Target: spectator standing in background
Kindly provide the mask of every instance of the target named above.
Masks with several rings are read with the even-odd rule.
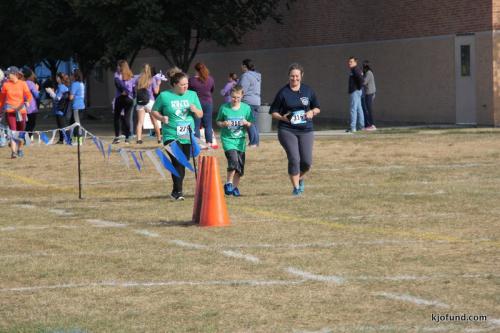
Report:
[[[213,138],[212,115],[213,111],[213,103],[212,94],[214,90],[214,80],[210,74],[208,68],[202,63],[197,63],[194,67],[196,72],[195,76],[189,78],[189,90],[192,90],[196,92],[202,107],[203,115],[201,119],[194,117],[195,125],[195,136],[200,137],[200,124],[203,125],[205,132],[205,141],[209,149],[212,146]]]
[[[242,86],[244,93],[243,102],[249,105],[252,111],[254,119],[257,120],[261,102],[261,74],[255,71],[255,67],[251,59],[243,59],[241,68],[243,73],[237,83]],[[258,125],[255,121],[248,129],[249,137],[249,147],[257,147],[259,144],[259,134]]]
[[[364,118],[361,99],[362,97],[363,77],[362,73],[357,64],[357,59],[351,56],[348,60],[349,75],[348,86],[348,91],[350,98],[350,128],[346,130],[346,132],[355,133],[358,129],[360,130],[364,129]]]
[[[365,130],[371,131],[376,130],[373,120],[372,110],[373,102],[375,98],[376,88],[374,76],[373,72],[370,66],[369,61],[365,60],[363,63],[363,72],[364,76],[363,87],[363,94],[362,105],[364,114],[365,126]]]
[[[221,89],[220,93],[224,98],[224,102],[227,103],[231,103],[232,100],[231,95],[231,90],[237,83],[237,75],[234,73],[229,73],[228,81],[224,87],[225,88]]]

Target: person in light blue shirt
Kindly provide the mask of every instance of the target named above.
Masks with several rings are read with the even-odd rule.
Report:
[[[68,75],[59,71],[56,75],[57,89],[55,90],[51,87],[44,88],[53,101],[53,112],[55,116],[57,125],[59,129],[66,127],[66,114],[71,112],[69,105],[69,90],[70,80]],[[59,140],[56,144],[64,144],[64,136],[62,131],[59,131]]]
[[[72,76],[72,83],[70,87],[70,94],[69,98],[71,102],[71,112],[69,113],[70,119],[70,124],[79,123],[81,124],[79,113],[84,111],[85,107],[85,86],[83,82],[83,75],[79,69],[74,69]],[[82,134],[81,128],[79,134],[76,127],[73,134],[76,137],[80,137],[80,141]]]

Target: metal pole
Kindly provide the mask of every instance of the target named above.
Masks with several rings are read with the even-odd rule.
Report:
[[[195,178],[197,182],[198,179],[198,175],[196,163],[196,160],[194,156],[194,148],[192,138],[192,130],[189,124],[188,129],[190,138],[191,150],[191,154],[192,156],[194,169],[195,173]]]
[[[80,141],[80,125],[78,125],[76,126],[77,132],[77,146],[78,166],[78,175],[79,195],[79,199],[83,199],[82,196],[82,192],[81,173],[81,160]]]

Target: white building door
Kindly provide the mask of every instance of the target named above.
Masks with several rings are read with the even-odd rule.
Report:
[[[456,99],[456,124],[476,124],[476,96],[475,41],[475,36],[472,35],[455,36],[455,65]]]

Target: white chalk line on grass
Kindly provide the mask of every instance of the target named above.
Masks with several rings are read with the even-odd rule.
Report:
[[[434,240],[429,240],[425,241],[419,240],[411,241],[413,240],[374,240],[372,241],[364,241],[330,242],[297,243],[270,244],[268,243],[246,244],[238,244],[216,245],[215,247],[223,249],[226,248],[230,249],[233,248],[264,248],[291,249],[314,248],[327,248],[347,246],[372,245],[378,245],[382,246],[387,245],[401,245],[405,246],[408,245],[436,243],[439,244],[445,244],[449,243],[448,241]]]
[[[260,259],[256,257],[251,255],[247,255],[240,252],[228,250],[223,250],[225,251],[221,251],[221,252],[224,256],[236,258],[241,259],[254,263],[259,263],[260,261]]]
[[[22,209],[35,209],[36,207],[36,206],[29,204],[16,204],[15,206]]]
[[[377,166],[355,167],[333,168],[315,168],[315,171],[328,172],[350,171],[357,170],[364,170],[377,171],[377,170],[384,171],[389,170],[412,169],[419,168],[442,169],[452,169],[467,168],[484,167],[495,166],[495,164],[479,163],[466,163],[462,164],[439,164],[417,165],[395,165]]]
[[[57,215],[64,216],[69,216],[74,215],[73,213],[62,209],[49,209],[48,211]]]
[[[310,280],[325,282],[331,282],[337,284],[342,284],[346,282],[347,281],[343,278],[339,276],[331,275],[321,275],[310,273],[293,267],[289,267],[285,269],[285,271],[293,275],[301,277],[305,279]]]
[[[127,226],[127,224],[123,223],[119,223],[115,222],[102,220],[98,219],[87,219],[86,221],[96,227],[105,228],[123,228]]]
[[[281,285],[285,286],[302,284],[306,280],[219,280],[197,281],[177,281],[153,281],[149,282],[127,281],[122,282],[116,281],[107,281],[91,283],[64,284],[40,286],[17,287],[0,289],[0,292],[27,292],[45,290],[80,288],[111,287],[120,287],[124,288],[137,287],[155,287],[178,286],[277,286]]]
[[[141,229],[135,229],[134,232],[137,232],[135,233],[148,237],[156,238],[161,236],[160,235],[156,233],[148,231],[149,230]]]
[[[438,301],[432,300],[428,300],[420,298],[405,294],[397,294],[384,292],[380,292],[378,293],[373,293],[373,295],[378,296],[379,296],[393,300],[412,303],[418,305],[429,306],[433,306],[441,308],[450,308],[450,306],[449,305]]]
[[[208,250],[209,248],[208,246],[194,243],[187,242],[180,240],[172,240],[168,242],[170,243],[179,246],[192,249],[201,250]]]
[[[0,228],[0,232],[12,231],[23,230],[37,230],[54,229],[58,228],[67,229],[76,229],[80,226],[68,225],[51,226],[47,225],[27,225],[25,226],[8,226]]]
[[[431,327],[413,326],[378,325],[380,326],[372,325],[361,325],[343,326],[337,325],[333,328],[326,327],[318,330],[309,330],[295,329],[291,331],[294,333],[339,333],[368,332],[383,332],[387,331],[394,332],[427,332],[431,333],[438,332],[458,332],[471,333],[490,332],[498,329],[498,327],[494,326],[486,328],[465,328],[458,325],[447,325]]]

